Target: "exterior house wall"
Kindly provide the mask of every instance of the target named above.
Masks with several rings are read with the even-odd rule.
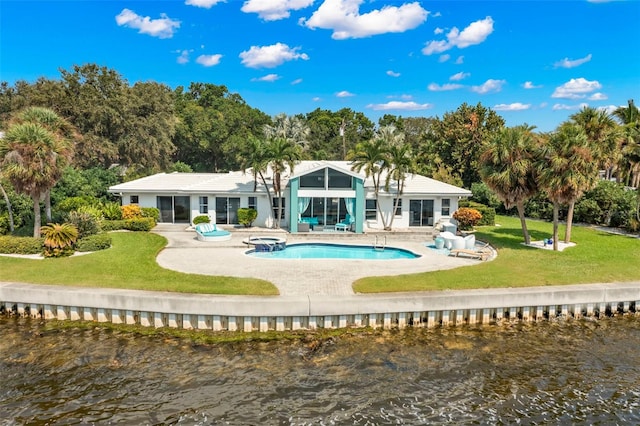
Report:
[[[401,208],[402,210],[401,215],[393,217],[393,228],[409,228],[411,221],[410,201],[418,199],[434,200],[433,223],[435,226],[439,221],[450,219],[458,208],[458,196],[435,196],[413,195],[401,195],[402,204]],[[379,198],[380,208],[386,219],[387,226],[389,225],[394,207],[395,196],[381,196]],[[383,229],[383,221],[378,212],[377,220],[365,220],[366,228],[379,230]],[[443,203],[443,199],[450,199],[449,211],[448,215],[442,215]],[[370,191],[367,195],[367,199],[375,199],[373,191]]]

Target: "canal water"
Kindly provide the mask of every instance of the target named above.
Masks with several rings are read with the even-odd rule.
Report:
[[[555,320],[531,324],[507,323],[502,325],[355,333],[333,338],[200,345],[177,337],[147,336],[100,328],[51,330],[38,320],[0,317],[0,425],[81,424],[287,425],[470,424],[640,424],[640,317],[626,316],[597,320]]]

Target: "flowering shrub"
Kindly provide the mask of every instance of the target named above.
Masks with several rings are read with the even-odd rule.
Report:
[[[139,205],[135,204],[129,204],[131,205],[127,205],[121,206],[122,214],[122,219],[132,219],[141,218],[143,217],[142,212],[142,211]]]
[[[482,214],[478,210],[471,208],[461,207],[453,214],[453,218],[459,223],[459,229],[464,231],[467,230],[472,230],[475,225],[482,219]]]

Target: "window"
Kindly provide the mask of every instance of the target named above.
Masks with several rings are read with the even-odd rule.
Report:
[[[395,216],[401,216],[402,214],[402,199],[394,199],[394,206],[396,206],[396,202],[397,202],[397,206],[395,210]]]
[[[249,197],[248,198],[248,208],[252,209],[257,210],[257,198],[252,196],[251,196]]]
[[[450,199],[442,199],[442,204],[441,215],[444,216],[449,216],[450,214]]]
[[[199,213],[202,214],[208,214],[208,196],[200,196],[199,199]]]
[[[325,188],[325,169],[321,169],[323,170],[316,171],[300,177],[300,188]]]
[[[139,204],[139,196],[137,195],[131,195],[130,198],[130,204]]]
[[[300,177],[300,188],[327,189],[352,189],[353,185],[351,176],[329,168],[324,168]]]
[[[327,169],[328,177],[328,189],[352,189],[352,177],[329,168]]]
[[[273,202],[273,216],[276,221],[279,217],[278,212],[282,209],[282,213],[280,217],[283,221],[285,218],[285,199],[284,197],[279,199],[274,197]]]
[[[377,218],[377,200],[373,199],[369,199],[365,200],[366,205],[365,208],[365,219],[370,220],[376,220]]]

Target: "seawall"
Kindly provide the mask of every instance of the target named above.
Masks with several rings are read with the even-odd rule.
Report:
[[[434,292],[375,294],[343,296],[241,296],[201,295],[116,289],[103,289],[42,285],[0,282],[0,309],[3,313],[47,319],[106,322],[154,327],[165,327],[220,331],[279,331],[324,328],[365,327],[382,328],[428,327],[470,324],[490,324],[501,320],[536,321],[558,317],[598,317],[629,313],[640,313],[640,282],[586,284],[558,286],[444,291]]]

